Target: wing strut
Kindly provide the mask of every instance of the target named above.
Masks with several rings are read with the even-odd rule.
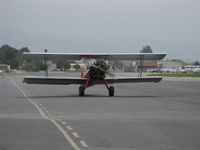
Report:
[[[48,78],[48,64],[47,59],[48,61],[47,55],[48,54],[46,54],[44,58],[44,62],[46,66],[45,77]],[[47,48],[46,50],[45,48],[44,52],[47,53]]]
[[[142,73],[144,61],[144,55],[141,55],[139,61],[139,66],[138,73],[138,77],[142,77]]]

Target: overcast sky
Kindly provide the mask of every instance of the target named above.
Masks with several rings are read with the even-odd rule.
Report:
[[[145,45],[151,45],[154,52],[167,52],[168,54],[167,58],[180,58],[187,61],[200,60],[200,0],[0,0],[0,45],[8,44],[14,47],[19,48],[26,46],[32,51],[42,51],[47,48],[51,52],[138,52]]]

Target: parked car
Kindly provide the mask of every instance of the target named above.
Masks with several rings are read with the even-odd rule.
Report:
[[[200,73],[200,68],[197,68],[193,69],[193,72],[196,73]]]
[[[4,78],[4,71],[0,70],[0,76]]]

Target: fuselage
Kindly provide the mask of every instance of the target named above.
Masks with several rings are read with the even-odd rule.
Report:
[[[103,72],[105,71],[103,71],[99,68],[92,66],[90,66],[90,67],[87,71],[85,75],[82,77],[87,78],[88,82],[88,86],[92,86],[93,85],[97,82],[104,82],[104,81],[106,77],[105,73]]]

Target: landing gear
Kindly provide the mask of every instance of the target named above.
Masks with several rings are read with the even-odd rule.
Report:
[[[108,88],[109,94],[110,97],[114,96],[114,88],[115,87],[111,86]]]
[[[109,95],[111,97],[115,96],[114,95],[114,87],[112,86],[109,87],[107,82],[108,81],[104,80],[104,83],[107,89],[108,89]]]
[[[80,97],[84,96],[85,90],[88,86],[89,82],[89,79],[88,79],[85,85],[81,85],[79,88],[79,96],[82,96]],[[108,89],[109,95],[111,97],[115,96],[114,95],[114,87],[112,86],[109,87],[107,82],[108,81],[104,80],[104,83],[107,89]]]
[[[79,96],[84,96],[85,88],[82,86],[80,86],[79,89]]]

